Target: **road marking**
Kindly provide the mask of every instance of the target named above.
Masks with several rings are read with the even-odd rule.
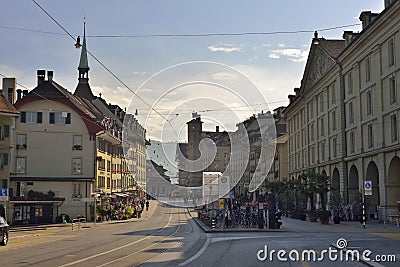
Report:
[[[156,242],[151,245],[148,246],[140,250],[129,254],[114,260],[103,264],[96,267],[100,267],[108,265],[121,260],[122,259],[129,257],[134,254],[141,252],[148,249],[148,248],[152,247],[157,244],[161,243],[162,241],[167,239],[168,238],[163,238],[165,239]],[[169,237],[175,234],[176,234],[179,229],[181,225],[178,225],[177,229],[173,233],[168,236]],[[172,217],[172,213],[170,213],[170,216],[169,221],[165,227],[168,227],[170,224]],[[172,248],[167,248],[162,252],[159,254],[163,253]],[[141,263],[140,263],[138,264],[143,264]],[[179,240],[178,243],[180,242]]]
[[[168,222],[164,227],[153,233],[153,234],[135,241],[113,249],[105,251],[101,253],[95,254],[91,256],[72,262],[62,265],[58,266],[60,267],[64,267],[74,265],[91,259],[108,254],[126,247],[128,247],[147,239],[153,237],[153,235],[158,233],[162,231],[166,227],[168,227],[171,221],[172,215],[172,213],[170,213],[170,217]]]
[[[208,237],[205,243],[201,249],[193,256],[185,261],[179,264],[178,266],[184,266],[190,263],[202,255],[205,251],[211,242],[211,239],[209,238]]]

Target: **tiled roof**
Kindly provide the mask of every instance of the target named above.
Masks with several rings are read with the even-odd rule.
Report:
[[[345,49],[345,41],[343,40],[327,40],[323,38],[319,38],[319,43],[320,45],[331,57],[336,58],[337,58],[341,52]]]
[[[5,99],[3,95],[0,95],[0,112],[14,114],[19,114],[18,110],[6,99]]]

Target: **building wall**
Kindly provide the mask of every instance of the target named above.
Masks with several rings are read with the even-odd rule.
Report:
[[[357,38],[353,39],[336,61],[336,65],[327,72],[311,89],[301,95],[302,101],[294,100],[287,113],[289,124],[289,173],[292,178],[296,178],[304,171],[309,168],[316,168],[318,172],[325,170],[332,180],[335,175],[339,174],[340,184],[340,191],[347,202],[351,203],[357,193],[363,191],[363,181],[372,181],[373,187],[373,197],[367,196],[368,212],[372,217],[376,217],[379,212],[379,219],[386,219],[388,214],[393,213],[400,197],[400,182],[396,177],[399,172],[400,162],[398,155],[399,147],[399,132],[398,123],[400,114],[399,83],[400,35],[398,30],[400,25],[400,2],[395,2],[372,23],[361,32]],[[328,97],[332,83],[334,85],[338,102],[335,106]],[[336,132],[332,127],[332,112],[337,113],[336,124]],[[302,115],[304,111],[308,116],[306,121],[307,129],[303,125]],[[324,137],[321,131],[321,120],[324,124]],[[332,145],[335,137],[336,148]],[[305,131],[307,138],[303,137]],[[326,144],[326,149],[321,148]]]
[[[15,147],[11,168],[12,175],[20,180],[11,182],[10,187],[13,191],[15,197],[18,182],[22,188],[20,196],[26,196],[30,190],[46,193],[51,190],[55,193],[55,197],[66,198],[59,209],[59,213],[66,213],[72,218],[82,214],[88,211],[88,204],[81,201],[82,198],[89,197],[93,186],[91,182],[82,182],[82,179],[94,179],[95,143],[90,137],[86,127],[80,116],[72,109],[62,104],[53,101],[45,100],[39,100],[22,105],[19,109],[20,112],[43,112],[42,123],[21,123],[19,118],[15,124],[14,138],[17,145],[19,143],[18,138],[22,135],[26,137],[26,148],[22,146]],[[49,124],[49,112],[66,112],[71,114],[71,124]],[[81,149],[73,149],[74,136],[81,136]],[[25,171],[17,166],[20,158],[26,161]],[[80,159],[80,166],[74,161],[74,159]],[[37,179],[45,180],[47,181],[36,181]],[[57,183],[57,179],[63,180]]]

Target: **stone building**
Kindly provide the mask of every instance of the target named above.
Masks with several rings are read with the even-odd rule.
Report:
[[[400,1],[385,1],[385,10],[378,14],[367,11],[361,12],[362,31],[358,33],[345,31],[342,40],[327,40],[314,35],[300,88],[295,89],[295,95],[289,95],[290,103],[285,112],[288,117],[289,133],[289,176],[295,180],[305,171],[313,169],[330,177],[331,188],[340,192],[347,203],[352,203],[360,193],[364,192],[364,181],[372,181],[372,196],[365,196],[368,206],[367,213],[373,218],[387,219],[389,215],[397,213],[397,203],[400,199],[400,184],[399,129],[398,125],[400,104],[399,95],[399,83],[400,35],[398,30],[400,23]]]

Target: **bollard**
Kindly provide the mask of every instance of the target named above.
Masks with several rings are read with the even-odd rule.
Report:
[[[72,223],[72,232],[74,229],[74,223]]]

